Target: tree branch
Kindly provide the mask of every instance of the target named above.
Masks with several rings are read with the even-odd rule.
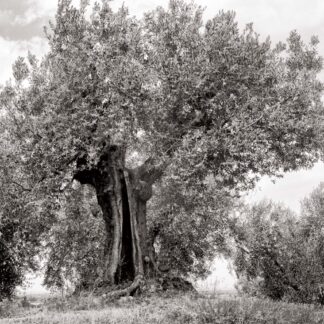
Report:
[[[25,191],[30,192],[33,190],[31,188],[27,188],[22,185],[19,183],[13,180],[12,179],[11,183],[16,185],[17,186],[18,186]]]
[[[161,178],[164,172],[164,171],[168,165],[168,163],[164,162],[157,164],[155,164],[155,160],[152,158],[148,158],[143,164],[134,170],[135,174],[136,173],[140,180],[144,181],[151,185]]]

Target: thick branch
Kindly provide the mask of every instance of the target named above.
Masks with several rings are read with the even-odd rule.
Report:
[[[140,244],[140,240],[138,230],[138,225],[137,221],[136,214],[135,215],[136,208],[134,205],[134,197],[132,197],[132,191],[130,190],[131,186],[128,173],[125,170],[124,175],[127,191],[127,195],[129,207],[130,215],[131,230],[132,238],[132,242],[133,260],[135,268],[135,274],[138,275],[142,275],[144,274],[142,258],[142,253]]]
[[[86,170],[78,171],[74,174],[73,179],[78,181],[82,184],[88,184],[94,186],[95,186],[95,182],[99,175],[99,174],[98,170],[94,169],[92,170]]]
[[[26,191],[29,192],[33,190],[30,188],[25,187],[19,183],[13,180],[12,179],[11,183],[17,185],[15,186],[19,186],[23,191]]]
[[[166,168],[168,164],[166,163],[161,163],[157,164],[155,160],[153,158],[149,158],[140,166],[134,170],[134,171],[140,180],[145,182],[151,185],[153,184],[162,177],[163,173]]]

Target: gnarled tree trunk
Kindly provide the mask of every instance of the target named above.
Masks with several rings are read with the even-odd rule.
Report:
[[[90,184],[95,188],[98,202],[102,210],[107,235],[106,240],[104,273],[102,280],[112,285],[130,281],[134,281],[130,288],[136,290],[141,278],[152,274],[154,262],[151,251],[150,242],[147,237],[146,210],[146,202],[151,198],[152,192],[152,186],[155,180],[162,174],[160,170],[153,167],[149,160],[138,168],[131,170],[125,169],[125,152],[122,147],[116,146],[109,146],[105,151],[96,167],[91,169],[86,168],[86,158],[78,160],[78,165],[79,169],[74,178],[84,184]],[[122,291],[123,294],[131,293],[131,291]]]

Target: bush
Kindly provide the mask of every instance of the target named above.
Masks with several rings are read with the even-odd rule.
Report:
[[[17,286],[22,283],[22,274],[17,263],[14,259],[9,250],[7,246],[4,242],[0,240],[0,297],[0,301],[5,298],[10,298],[13,294],[16,287]]]

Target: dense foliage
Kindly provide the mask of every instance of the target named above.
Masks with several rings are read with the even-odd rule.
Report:
[[[149,208],[149,227],[156,242],[157,260],[163,267],[173,269],[177,275],[194,275],[198,277],[202,277],[208,274],[209,262],[213,260],[215,256],[220,253],[225,254],[229,253],[228,241],[230,232],[228,224],[230,214],[234,205],[234,199],[227,195],[207,179],[203,189],[198,185],[190,189],[179,180],[165,177],[163,182],[156,191],[156,195],[151,201]]]
[[[129,16],[125,6],[113,13],[107,1],[95,5],[88,20],[87,15],[87,2],[83,1],[80,9],[72,8],[70,0],[60,0],[56,18],[47,31],[50,51],[41,62],[32,55],[17,60],[13,67],[14,80],[1,90],[1,104],[6,116],[6,133],[17,151],[8,159],[9,167],[16,160],[20,170],[18,185],[28,189],[25,206],[32,208],[32,219],[39,219],[45,215],[41,222],[32,223],[34,233],[44,233],[50,255],[47,270],[47,285],[62,284],[62,275],[69,276],[76,270],[80,279],[90,268],[91,278],[100,271],[99,257],[104,250],[106,273],[112,282],[117,281],[117,272],[123,272],[122,253],[128,264],[137,269],[142,268],[141,251],[153,249],[155,255],[148,258],[158,271],[169,268],[182,275],[206,273],[205,262],[219,250],[226,251],[227,219],[233,199],[242,191],[251,188],[262,174],[274,175],[313,164],[319,157],[322,109],[321,97],[323,86],[316,78],[322,67],[322,60],[317,53],[317,38],[313,37],[309,45],[303,42],[297,32],[291,32],[287,42],[272,46],[269,39],[262,41],[249,24],[241,33],[232,12],[221,12],[204,25],[201,8],[178,0],[171,0],[167,9],[159,7],[139,20]],[[100,230],[100,221],[84,212],[79,195],[82,189],[73,189],[75,180],[95,188],[106,228]],[[131,228],[119,235],[119,224],[127,224]],[[130,279],[134,273],[127,273],[120,277]],[[116,196],[120,210],[114,207]]]
[[[90,203],[93,199],[93,194],[89,188],[81,188],[78,186],[73,190],[67,191],[65,200],[62,199],[62,205],[57,214],[57,221],[47,234],[46,241],[47,260],[44,283],[48,287],[64,288],[66,284],[77,286],[78,289],[87,289],[94,286],[99,273],[104,266],[104,261],[103,256],[105,245],[104,225],[100,213],[100,209],[98,205],[91,206]]]
[[[244,242],[244,248],[238,248],[235,260],[235,268],[240,277],[241,289],[245,292],[252,294],[267,296],[274,299],[283,299],[287,301],[324,304],[324,266],[323,261],[324,221],[324,184],[322,184],[302,203],[302,215],[298,217],[288,210],[269,202],[265,202],[251,207],[244,212],[244,220],[241,225],[241,243]]]
[[[31,189],[26,186],[25,178],[27,174],[23,174],[22,168],[20,166],[20,157],[17,153],[17,148],[14,144],[10,142],[2,127],[0,133],[0,162],[1,166],[0,173],[0,204],[1,206],[0,215],[0,298],[11,297],[17,285],[21,284],[27,271],[34,270],[38,267],[38,256],[42,248],[42,235],[51,226],[51,222],[45,210],[38,210],[38,200],[34,205],[31,199],[36,199],[31,193]],[[0,122],[3,127],[4,118]]]

